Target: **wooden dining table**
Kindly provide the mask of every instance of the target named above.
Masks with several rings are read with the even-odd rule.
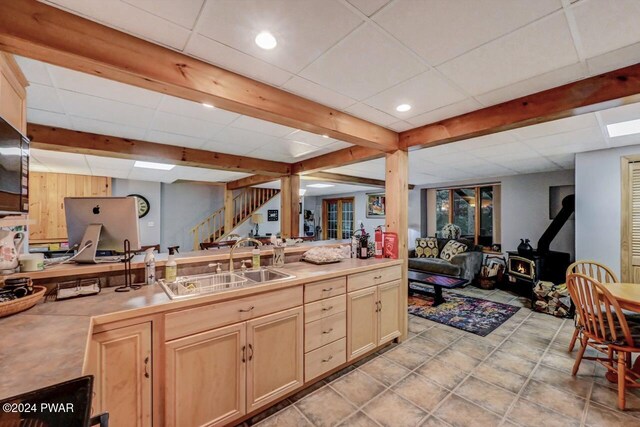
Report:
[[[640,284],[636,283],[601,283],[605,288],[610,291],[615,298],[622,309],[639,313],[640,315]],[[640,374],[640,357],[637,357],[632,369],[636,373]],[[607,375],[607,379],[612,382],[616,382],[617,378],[613,375]]]

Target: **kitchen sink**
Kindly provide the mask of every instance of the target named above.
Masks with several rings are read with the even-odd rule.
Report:
[[[265,268],[258,270],[249,270],[237,273],[229,272],[178,277],[174,283],[168,283],[162,279],[158,282],[170,299],[182,299],[234,289],[246,287],[272,281],[294,278],[295,276]]]

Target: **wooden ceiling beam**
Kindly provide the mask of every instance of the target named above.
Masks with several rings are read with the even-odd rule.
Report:
[[[458,116],[420,127],[400,133],[400,146],[404,149],[415,149],[431,147],[479,136],[508,130],[558,119],[597,111],[640,101],[640,63],[631,66],[584,79]]]
[[[347,184],[360,185],[365,186],[380,187],[384,188],[387,183],[383,180],[362,177],[326,172],[316,172],[314,173],[307,174],[300,176],[304,180],[309,179],[313,180]],[[412,184],[407,184],[410,190],[416,187]]]
[[[299,174],[306,174],[356,163],[369,160],[385,157],[385,153],[378,150],[362,147],[354,146],[329,153],[292,164],[292,173]]]
[[[89,133],[28,123],[27,128],[27,135],[31,141],[31,147],[41,149],[73,153],[174,164],[179,165],[248,173],[256,173],[278,177],[289,174],[291,169],[290,165],[285,163],[189,148],[103,135]]]
[[[251,176],[232,181],[227,182],[227,190],[235,190],[258,185],[275,181],[280,179],[276,176],[262,175],[253,175]]]
[[[60,66],[201,103],[208,103],[223,109],[338,139],[361,146],[386,151],[395,151],[398,146],[398,134],[391,130],[213,65],[34,0],[0,1],[0,49],[9,52]]]

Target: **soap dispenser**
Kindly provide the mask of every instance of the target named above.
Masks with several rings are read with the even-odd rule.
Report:
[[[144,260],[145,268],[145,281],[147,285],[154,285],[156,282],[156,268],[155,257],[153,253],[154,249],[153,247],[146,249],[145,253],[146,252]]]
[[[178,247],[169,247],[169,253],[168,260],[165,266],[165,281],[168,283],[172,283],[176,281],[177,273],[177,264],[175,260],[175,253]]]
[[[259,247],[256,245],[252,251],[252,266],[253,270],[260,269],[261,261],[261,253]]]

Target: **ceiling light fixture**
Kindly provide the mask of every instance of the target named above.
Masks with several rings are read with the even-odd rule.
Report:
[[[267,31],[263,31],[258,34],[255,39],[255,43],[261,48],[267,50],[271,50],[277,46],[277,41],[275,37],[271,33]]]
[[[299,195],[300,197],[304,196],[307,190],[304,188],[300,188],[299,191]]]
[[[202,103],[202,107],[203,106],[206,108],[213,108],[215,107],[211,104],[206,103]]]
[[[311,184],[307,185],[307,187],[318,188],[326,188],[333,187],[336,185],[330,184],[317,183],[315,184]]]
[[[396,111],[401,112],[406,112],[410,110],[412,108],[411,105],[407,104],[401,104],[396,107]]]
[[[640,133],[640,119],[636,119],[607,125],[607,130],[610,137],[616,137],[634,134]]]
[[[164,171],[172,170],[175,166],[175,165],[159,163],[150,162],[142,161],[135,161],[134,166],[134,167],[141,168],[160,170],[166,170]]]

